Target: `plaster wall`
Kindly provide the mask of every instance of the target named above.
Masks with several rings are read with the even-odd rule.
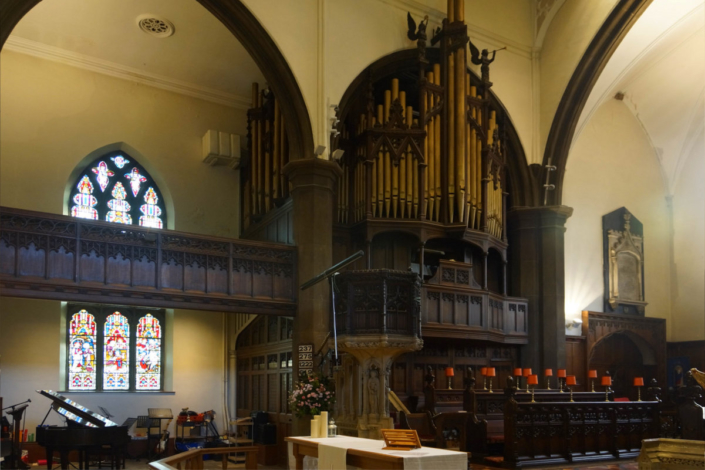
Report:
[[[246,136],[246,116],[243,111],[143,85],[14,52],[2,50],[0,60],[0,204],[11,207],[61,214],[64,206],[64,193],[73,170],[89,153],[110,144],[122,141],[140,152],[140,161],[160,183],[160,189],[171,194],[174,210],[169,214],[170,228],[189,232],[232,237],[239,236],[238,174],[224,167],[210,167],[202,162],[202,136],[210,129]]]
[[[603,311],[603,261],[602,216],[624,205],[644,226],[645,288],[646,316],[664,318],[672,325],[671,304],[671,239],[670,218],[665,181],[658,159],[643,129],[626,106],[621,101],[611,100],[601,106],[588,123],[569,153],[564,186],[564,204],[574,208],[574,214],[567,220],[565,237],[566,319],[580,318],[581,310]],[[668,341],[681,340],[670,327],[668,333]],[[579,334],[579,330],[571,329],[567,334]]]
[[[540,54],[540,159],[532,163],[540,163],[554,116],[567,85],[575,69],[592,39],[618,1],[615,0],[566,0],[551,22],[546,32]]]
[[[705,340],[705,187],[702,182],[705,174],[705,134],[701,133],[684,164],[672,199],[674,236],[673,247],[674,266],[673,271],[673,320],[669,325],[674,337],[678,341]]]
[[[147,414],[147,408],[171,408],[175,416],[184,406],[199,412],[213,409],[216,413],[217,425],[222,431],[223,415],[223,377],[224,363],[223,340],[223,314],[185,310],[175,310],[171,327],[167,326],[167,332],[172,333],[170,352],[167,348],[167,360],[171,361],[170,375],[171,393],[87,392],[65,392],[65,396],[99,413],[99,406],[103,406],[115,416],[111,419],[119,424],[127,418]],[[61,382],[60,350],[67,333],[61,329],[61,302],[3,297],[0,302],[0,394],[7,405],[31,399],[26,418],[26,426],[30,433],[40,424],[51,402],[34,392],[41,389],[64,390],[66,385]],[[63,420],[53,411],[45,424],[61,425]],[[174,436],[174,422],[170,429]]]

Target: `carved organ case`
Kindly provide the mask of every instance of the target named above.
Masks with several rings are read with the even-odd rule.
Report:
[[[603,216],[604,270],[605,292],[605,312],[611,313],[615,312],[636,315],[644,315],[646,305],[644,293],[644,267],[643,224],[624,207]]]

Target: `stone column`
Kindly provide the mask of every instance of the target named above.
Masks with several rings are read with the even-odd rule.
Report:
[[[298,281],[299,285],[333,265],[332,255],[333,251],[332,233],[336,185],[342,172],[338,164],[327,160],[310,158],[291,161],[283,169],[291,185],[291,194],[293,201],[293,236],[297,249]],[[294,357],[293,372],[295,382],[298,377],[298,345],[303,344],[313,344],[315,352],[321,347],[329,331],[330,307],[330,295],[329,284],[324,281],[304,291],[298,291],[298,308],[294,324],[292,352]],[[292,435],[309,435],[310,420],[294,418],[292,425]]]
[[[512,272],[510,278],[512,295],[528,298],[529,304],[528,324],[529,328],[529,344],[522,349],[522,365],[536,370],[565,368],[565,278],[564,243],[565,223],[574,210],[566,206],[547,206],[545,207],[515,207],[509,214],[509,241]]]

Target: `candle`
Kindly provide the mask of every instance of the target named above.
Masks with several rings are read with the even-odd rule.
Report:
[[[545,369],[544,375],[547,377],[552,377],[553,375],[553,370],[551,369]]]
[[[588,374],[588,378],[597,378],[597,370],[589,370]]]
[[[634,380],[633,384],[635,387],[639,387],[644,386],[644,382],[642,377],[635,377]]]
[[[601,385],[604,386],[610,386],[612,385],[612,381],[611,376],[603,376],[601,379]]]
[[[322,411],[321,414],[319,421],[320,430],[319,431],[319,437],[323,438],[327,437],[328,431],[328,412],[326,411]]]
[[[514,373],[512,374],[516,377],[521,377],[522,375],[522,369],[520,368],[514,368]]]
[[[311,438],[318,438],[320,433],[320,427],[319,423],[318,416],[315,416],[311,421]]]
[[[445,373],[446,377],[453,377],[454,375],[454,368],[452,367],[448,367],[445,369]]]
[[[529,375],[528,378],[528,384],[531,385],[538,385],[538,376],[536,375]]]
[[[572,376],[566,376],[566,385],[576,385],[576,379],[574,375],[570,375]]]
[[[530,377],[528,376],[532,375],[532,369],[530,368],[524,368],[523,371],[523,376],[526,377]]]
[[[558,369],[557,373],[557,377],[560,378],[566,378],[566,370],[564,369]]]

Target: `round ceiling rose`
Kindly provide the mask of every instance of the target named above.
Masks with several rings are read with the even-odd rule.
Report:
[[[158,38],[165,38],[174,34],[175,30],[173,23],[166,19],[157,15],[147,14],[138,16],[137,21],[138,25],[143,32]]]

